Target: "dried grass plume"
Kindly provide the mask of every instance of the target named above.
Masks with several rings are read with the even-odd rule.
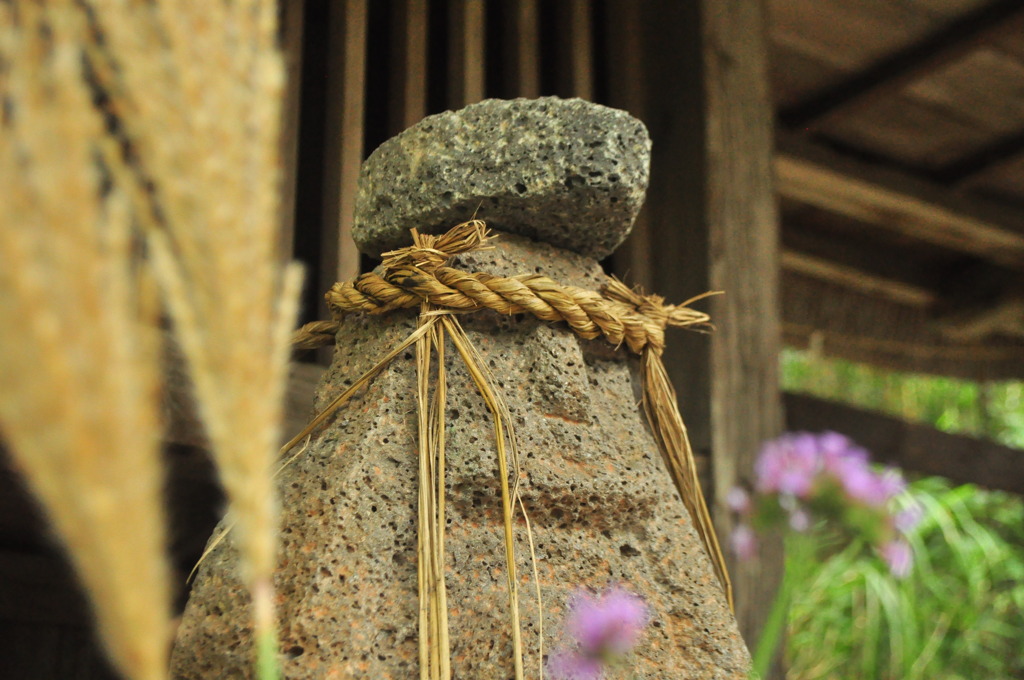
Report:
[[[0,179],[6,195],[0,206],[0,423],[21,467],[46,505],[89,590],[111,654],[128,678],[156,678],[166,674],[167,573],[160,509],[157,318],[161,296],[189,365],[200,409],[237,526],[245,579],[252,595],[264,678],[276,674],[272,578],[276,564],[277,510],[272,477],[300,279],[299,267],[284,265],[277,250],[279,123],[283,70],[276,42],[276,3],[271,0],[202,0],[0,2],[0,122],[5,140],[0,155]]]
[[[276,566],[277,510],[273,473],[286,383],[290,336],[296,314],[301,275],[298,265],[284,266],[278,251],[279,119],[284,74],[276,39],[276,3],[271,0],[129,3],[97,0],[97,29],[103,40],[96,50],[97,73],[138,159],[134,196],[138,214],[149,220],[149,239],[156,273],[181,346],[188,361],[198,403],[221,479],[230,501],[246,584],[253,596],[255,623],[263,669],[272,674],[274,628],[272,575]]]
[[[104,642],[115,664],[129,679],[154,680],[165,677],[169,622],[169,572],[165,558],[159,453],[157,308],[155,290],[140,267],[126,197],[118,187],[109,185],[97,155],[105,126],[83,77],[82,42],[86,27],[72,2],[0,4],[0,96],[6,102],[0,118],[0,186],[5,194],[0,203],[0,425],[15,462],[42,503],[89,594]]]

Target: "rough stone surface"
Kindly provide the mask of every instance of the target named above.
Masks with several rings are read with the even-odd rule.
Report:
[[[599,259],[609,255],[626,237],[641,206],[648,183],[650,140],[644,124],[625,112],[576,99],[564,100],[551,97],[534,100],[487,100],[456,111],[430,116],[378,147],[364,164],[359,181],[353,236],[362,252],[372,256],[410,243],[410,228],[432,233],[442,232],[476,214],[493,228],[534,238]]]
[[[562,625],[567,597],[580,586],[598,590],[619,582],[647,598],[654,618],[629,668],[633,678],[744,679],[750,660],[692,524],[674,489],[639,407],[636,361],[600,340],[582,341],[566,328],[487,312],[462,317],[467,331],[493,372],[508,402],[521,445],[523,497],[533,524],[543,600],[546,651],[566,640]],[[277,577],[283,668],[287,679],[364,678],[404,680],[418,676],[416,538],[415,364],[412,351],[399,358],[348,406],[283,476],[283,543]],[[489,414],[463,366],[450,349],[447,492],[448,496],[447,568],[454,677],[465,680],[508,680],[512,675],[496,464]],[[181,680],[252,678],[248,599],[238,579],[236,554],[229,542],[215,551],[202,567],[180,627],[172,661],[172,677]],[[318,407],[325,404],[416,327],[412,312],[382,317],[350,316],[342,327],[334,360],[318,392]],[[536,271],[568,284],[597,287],[601,274],[595,261],[519,237],[507,236],[496,249],[461,256],[462,267],[507,275]],[[537,678],[537,616],[526,534],[520,521],[516,539],[528,677]]]

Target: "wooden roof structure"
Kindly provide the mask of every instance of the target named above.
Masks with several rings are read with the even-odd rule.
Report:
[[[769,68],[767,96],[774,125],[773,184],[781,218],[782,327],[786,343],[901,370],[930,372],[983,380],[1024,377],[1024,88],[1024,8],[1013,0],[769,0],[763,24],[768,38],[758,62]],[[346,236],[359,161],[379,143],[425,115],[488,97],[578,96],[627,109],[651,124],[656,155],[670,143],[656,124],[660,116],[695,117],[679,104],[656,96],[679,57],[658,53],[656,35],[672,23],[700,21],[668,3],[631,3],[620,0],[402,1],[376,3],[348,0],[332,3],[307,1],[285,3],[285,40],[294,47],[293,137],[295,210],[303,229],[295,235],[299,253],[319,269],[318,291],[361,265]],[[621,254],[610,267],[648,285],[654,278],[639,259]],[[680,73],[690,92],[707,84],[692,74]],[[679,181],[668,173],[652,176],[652,202],[659,182]],[[661,236],[637,233],[634,242]]]
[[[426,115],[489,97],[577,96],[628,110],[648,124],[654,143],[649,200],[628,243],[606,263],[609,269],[676,302],[715,287],[728,292],[710,303],[719,331],[710,337],[673,334],[666,357],[695,448],[705,464],[711,501],[748,476],[759,444],[783,428],[851,429],[884,458],[919,471],[1024,492],[1024,465],[1018,452],[806,397],[779,394],[777,358],[783,342],[900,370],[933,372],[982,380],[1024,377],[1024,3],[1019,0],[334,0],[281,0],[281,38],[289,74],[284,110],[282,248],[307,264],[306,319],[321,317],[322,291],[373,263],[359,257],[349,236],[359,163],[375,146]],[[0,568],[7,586],[0,597],[0,627],[8,641],[3,651],[19,677],[112,677],[89,644],[89,619],[9,466],[0,463]],[[188,568],[216,518],[217,486],[198,442],[172,431],[168,455],[178,565]],[[781,554],[767,550],[758,571],[734,567],[738,619],[747,639],[755,639],[781,571]],[[304,414],[316,370],[300,370],[295,399],[299,418]],[[715,519],[720,532],[729,532],[731,519],[718,502]],[[42,658],[62,660],[49,671],[38,665]]]
[[[942,373],[978,379],[1019,378],[1024,370],[1024,61],[1024,4],[1011,0],[914,0],[907,2],[816,0],[771,0],[769,17],[771,89],[777,124],[775,168],[782,220],[785,340],[795,344],[821,341],[828,352],[904,370]]]

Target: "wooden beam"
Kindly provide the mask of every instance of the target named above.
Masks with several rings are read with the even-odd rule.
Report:
[[[963,342],[948,338],[943,331],[943,319],[935,317],[932,309],[899,304],[891,300],[784,269],[782,278],[784,337],[787,344],[798,347],[817,346],[826,354],[906,372],[923,372],[978,380],[1021,379],[1024,375],[1024,343],[1010,339]]]
[[[485,92],[485,0],[452,0],[449,11],[449,61],[448,65],[449,105],[452,109],[461,108],[468,104],[483,100]]]
[[[1020,271],[993,266],[986,262],[965,260],[944,272],[941,302],[936,305],[932,313],[933,324],[945,342],[968,346],[1003,345],[1018,343],[1024,339],[1024,278]],[[1019,356],[1024,359],[1024,347],[1020,348]]]
[[[645,104],[646,80],[642,57],[645,47],[642,32],[642,10],[634,0],[609,0],[605,14],[605,30],[608,43],[607,53],[603,56],[608,79],[608,105],[627,111],[644,121],[648,120]],[[628,238],[613,256],[613,268],[616,274],[631,284],[639,285],[649,291],[654,289],[654,280],[652,270],[652,236],[649,221],[649,210],[645,206],[638,217]]]
[[[991,42],[1010,30],[1018,30],[1013,24],[1014,20],[1024,16],[1024,5],[1018,0],[998,0],[986,4],[923,39],[881,60],[847,80],[816,94],[806,101],[784,111],[780,116],[783,126],[795,130],[818,130],[836,117],[854,113],[898,92],[908,85],[937,71],[959,59],[981,46]]]
[[[936,294],[931,290],[911,284],[875,275],[871,273],[811,254],[785,248],[781,254],[781,266],[786,270],[854,289],[871,296],[882,297],[901,304],[920,307],[930,307],[936,300]]]
[[[783,269],[856,290],[866,294],[913,307],[931,307],[937,300],[934,282],[935,275],[928,263],[902,250],[883,250],[875,243],[843,237],[801,223],[799,216],[784,216],[781,262]]]
[[[751,477],[755,456],[762,442],[779,434],[782,424],[777,361],[780,344],[779,291],[779,223],[772,180],[772,110],[768,88],[765,4],[758,0],[704,0],[684,3],[643,3],[644,68],[648,85],[644,114],[653,142],[651,181],[646,208],[650,225],[653,290],[675,301],[712,288],[728,292],[711,300],[711,316],[719,330],[710,336],[672,334],[664,357],[697,454],[710,454],[713,488],[709,499],[719,536],[728,536],[734,525],[724,499],[733,485]],[[757,565],[730,560],[739,628],[750,645],[757,641],[783,571],[781,544],[773,542]]]
[[[305,0],[294,0],[282,4],[280,8],[280,40],[286,76],[286,85],[284,90],[281,115],[282,119],[280,139],[281,174],[279,251],[283,260],[293,259],[299,148],[299,125],[301,106],[302,70]]]
[[[970,154],[955,161],[936,173],[936,179],[941,182],[963,188],[977,184],[988,172],[1016,161],[1024,152],[1024,130],[1020,130],[1009,135],[1002,137]]]
[[[558,5],[564,12],[562,23],[567,30],[568,62],[564,65],[566,69],[567,90],[572,96],[587,100],[593,100],[594,77],[593,70],[593,41],[592,10],[590,0],[569,0]]]
[[[404,0],[395,4],[392,31],[392,43],[394,47],[396,64],[391,69],[391,96],[389,134],[397,134],[421,120],[427,113],[427,58],[428,0]]]
[[[701,3],[702,45],[704,68],[706,171],[705,186],[710,288],[728,292],[711,300],[711,315],[719,329],[711,338],[711,389],[712,465],[716,527],[725,536],[733,530],[733,518],[725,503],[728,492],[751,474],[760,443],[779,434],[782,423],[777,362],[781,345],[779,275],[779,219],[772,180],[773,116],[769,85],[766,4],[757,0],[705,0]],[[763,552],[759,566],[734,560],[730,563],[741,632],[751,646],[759,637],[783,571],[782,545],[777,544]],[[770,671],[769,677],[784,677],[784,670],[779,665]]]
[[[363,158],[368,0],[344,0],[330,5],[329,16],[328,82],[326,93],[326,118],[322,258],[322,280],[317,283],[319,290],[327,290],[334,282],[351,279],[359,274],[360,258],[351,236],[359,169]],[[322,318],[326,318],[326,311],[322,310]]]
[[[968,343],[984,342],[994,336],[1014,337],[1024,339],[1024,296],[1018,286],[1016,291],[1002,296],[988,304],[968,307],[943,316],[936,322],[940,324],[943,335],[953,341]]]
[[[781,145],[775,160],[775,171],[778,191],[783,197],[844,215],[903,235],[912,239],[927,242],[955,251],[977,255],[1004,265],[1024,268],[1024,214],[952,194],[948,190],[900,173],[857,162],[821,148],[790,141]]]
[[[1024,495],[1024,452],[989,441],[969,436],[945,433],[927,425],[908,422],[899,418],[803,394],[785,393],[786,427],[791,430],[818,431],[831,430],[845,434],[872,452],[872,460],[896,465],[914,473],[943,476],[959,483],[969,483]]]
[[[516,97],[535,98],[540,95],[540,79],[539,56],[540,48],[537,0],[517,0],[513,2],[506,2],[502,5],[510,35],[506,45],[504,58],[509,67],[505,70],[506,78],[505,89]]]

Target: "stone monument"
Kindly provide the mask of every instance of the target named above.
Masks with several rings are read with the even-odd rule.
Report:
[[[585,340],[564,327],[521,314],[510,317],[486,310],[460,316],[463,326],[494,376],[516,425],[521,456],[520,489],[532,526],[543,605],[537,610],[527,537],[517,529],[516,546],[526,677],[538,677],[537,617],[543,617],[545,654],[567,640],[561,625],[568,597],[578,590],[621,585],[645,598],[651,610],[651,622],[627,670],[630,678],[745,679],[750,659],[712,566],[666,468],[641,410],[635,357],[601,339]],[[608,255],[627,236],[647,187],[650,141],[643,125],[625,113],[579,100],[544,99],[484,102],[427,118],[383,145],[363,164],[354,233],[361,250],[372,255],[411,243],[409,228],[437,234],[475,215],[501,234],[492,247],[458,255],[452,267],[502,276],[539,273],[565,284],[598,291],[606,279],[595,259]],[[276,580],[283,672],[288,679],[418,677],[416,365],[412,350],[396,359],[325,426],[282,476],[282,545]],[[447,502],[446,573],[453,678],[504,680],[513,676],[500,505],[495,480],[497,467],[490,416],[464,365],[449,351],[446,489]],[[173,648],[172,677],[181,680],[252,678],[249,601],[237,574],[237,557],[229,539],[211,553],[200,569]],[[340,326],[333,361],[318,390],[317,407],[322,407],[416,328],[417,312],[401,310],[378,316],[350,314]]]

